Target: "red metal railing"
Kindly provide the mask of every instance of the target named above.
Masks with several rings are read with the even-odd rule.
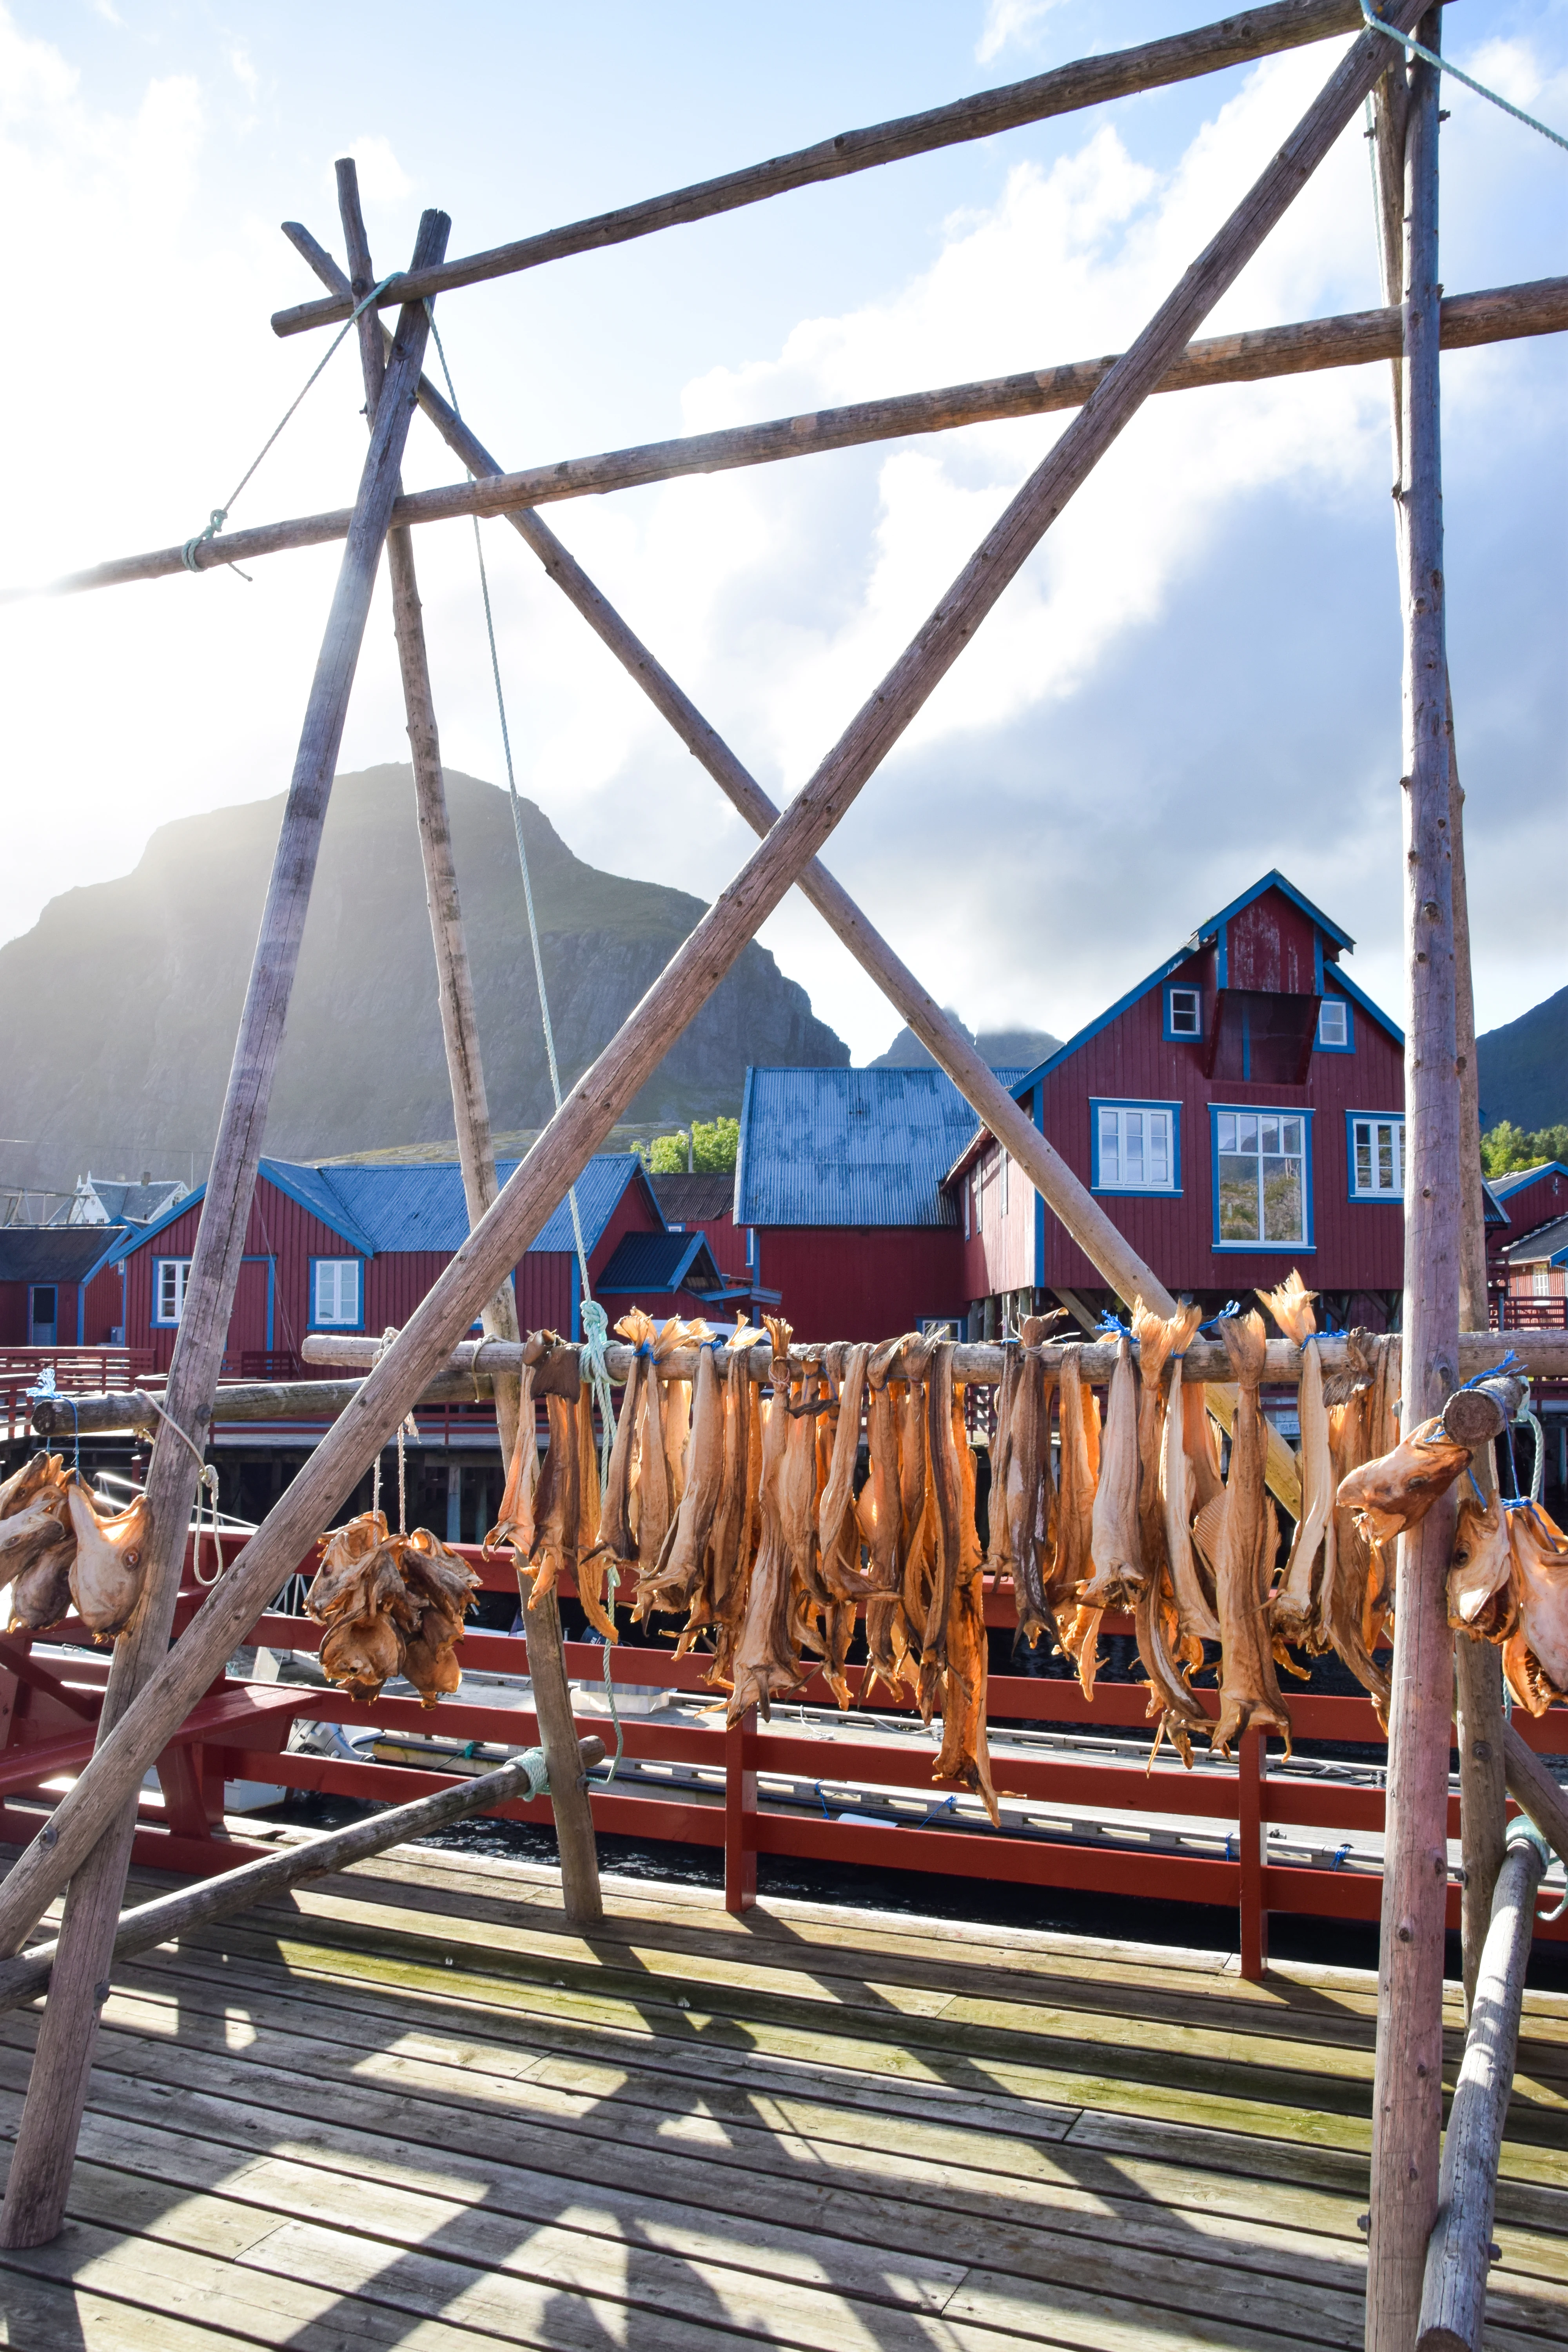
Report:
[[[1548,1297],[1504,1294],[1499,1302],[1502,1329],[1532,1330],[1549,1330],[1568,1329],[1568,1297]]]
[[[131,1389],[154,1370],[156,1360],[153,1349],[114,1346],[99,1348],[18,1348],[0,1350],[0,1399],[3,1402],[7,1444],[16,1444],[29,1435],[32,1401],[28,1393],[46,1370],[52,1372],[57,1390],[68,1393],[97,1393]]]
[[[594,1795],[594,1816],[605,1832],[722,1849],[727,1904],[742,1910],[754,1894],[757,1854],[769,1853],[1237,1908],[1244,1974],[1262,1972],[1270,1911],[1375,1922],[1382,1896],[1379,1874],[1269,1863],[1265,1841],[1270,1826],[1379,1833],[1384,1822],[1382,1790],[1270,1776],[1263,1741],[1247,1734],[1237,1767],[1184,1770],[1157,1764],[1145,1774],[1083,1758],[1004,1754],[995,1769],[1002,1794],[1071,1805],[1095,1820],[1134,1810],[1226,1826],[1226,1858],[940,1828],[813,1818],[759,1809],[759,1772],[919,1790],[933,1797],[930,1750],[889,1739],[840,1743],[782,1717],[771,1727],[629,1719],[624,1726],[627,1757],[653,1763],[701,1766],[722,1773],[722,1798],[625,1795],[612,1786]],[[515,1747],[538,1738],[533,1714],[457,1698],[427,1712],[407,1698],[359,1705],[332,1689],[222,1680],[213,1685],[159,1761],[163,1806],[144,1799],[139,1863],[204,1874],[231,1867],[264,1849],[221,1832],[226,1782],[243,1780],[393,1803],[446,1785],[441,1772],[285,1750],[296,1718]],[[108,1654],[89,1654],[59,1665],[33,1660],[26,1636],[0,1638],[0,1839],[26,1840],[40,1823],[39,1803],[79,1770],[89,1752]],[[1147,1732],[1145,1687],[1101,1682],[1091,1706],[1071,1681],[1002,1675],[990,1683],[991,1718]],[[1300,1739],[1372,1742],[1381,1739],[1370,1704],[1359,1698],[1292,1695],[1291,1714]],[[705,1693],[702,1658],[626,1645],[616,1659],[627,1682]],[[473,1672],[526,1673],[526,1640],[473,1630],[464,1637],[462,1661]],[[309,1619],[266,1613],[250,1638],[277,1649],[315,1650],[321,1632]],[[1515,1726],[1539,1752],[1568,1753],[1568,1708],[1532,1722],[1516,1712]],[[605,1664],[602,1647],[569,1643],[566,1665],[573,1679],[596,1682]],[[462,1547],[488,1590],[515,1592],[510,1569]],[[549,1803],[498,1807],[502,1817],[547,1824]],[[204,1597],[193,1583],[180,1600],[176,1625],[183,1631]],[[988,1620],[1011,1624],[1011,1601],[988,1595]],[[832,1704],[819,1678],[799,1695],[807,1705]],[[879,1695],[878,1717],[910,1714]],[[1568,1940],[1568,1919],[1538,1930]],[[1449,1889],[1449,1925],[1458,1926],[1458,1887]],[[1458,1832],[1457,1799],[1450,1801],[1450,1836]],[[224,1538],[230,1559],[243,1539]]]

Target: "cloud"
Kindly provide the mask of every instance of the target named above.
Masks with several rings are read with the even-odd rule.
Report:
[[[1012,42],[1026,40],[1037,23],[1055,7],[1061,4],[1061,0],[988,0],[984,23],[975,53],[978,62],[987,63]]]
[[[413,184],[397,161],[389,140],[380,135],[361,135],[337,152],[354,158],[362,196],[370,203],[394,203],[409,194]],[[335,181],[331,182],[332,192],[335,199]]]

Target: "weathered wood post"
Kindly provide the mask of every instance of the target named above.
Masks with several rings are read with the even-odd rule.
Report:
[[[1513,2077],[1525,1977],[1533,1936],[1535,1898],[1550,1857],[1540,1833],[1521,1819],[1510,1825],[1482,1953],[1465,2049],[1452,2103],[1441,2168],[1438,2220],[1428,2248],[1419,2319],[1418,2352],[1480,2352],[1499,2162]]]
[[[1016,494],[921,629],[744,866],[681,945],[621,1030],[577,1083],[485,1217],[459,1250],[138,1699],[50,1818],[51,1847],[34,1840],[0,1889],[0,1952],[12,1951],[90,1847],[287,1572],[412,1404],[667,1051],[807,866],[1066,505],[1323,159],[1382,70],[1381,37],[1367,32],[1351,48],[1246,196]],[[1416,0],[1399,0],[1394,22],[1413,21]]]
[[[385,397],[367,457],[305,717],[205,1194],[147,1486],[153,1521],[142,1599],[132,1625],[117,1644],[100,1723],[99,1742],[108,1740],[167,1654],[192,1505],[241,1260],[269,1100],[337,753],[417,385],[429,321],[422,304],[401,313]],[[18,2247],[46,2243],[60,2227],[136,1820],[139,1772],[71,1879],[55,1968],[0,2221],[0,2243]],[[443,254],[450,222],[439,212],[426,213],[415,249],[428,260]]]
[[[1505,1725],[1500,1655],[1494,1644],[1460,1641],[1456,1645],[1456,1701],[1460,1772],[1462,1863],[1461,1919],[1464,1984],[1468,2006],[1490,1917],[1492,1894],[1502,1858],[1506,1814]],[[1462,1329],[1485,1332],[1489,1320],[1484,1210],[1479,1148],[1479,1116],[1473,989],[1463,837],[1463,802],[1454,735],[1451,692],[1445,674],[1449,736],[1450,831],[1455,950],[1456,1047],[1459,1088],[1459,1134],[1462,1157],[1460,1306]],[[1380,265],[1385,302],[1402,303],[1404,291],[1405,148],[1409,94],[1402,60],[1384,74],[1374,94],[1374,176]],[[1391,362],[1392,437],[1395,484],[1403,483],[1404,364],[1397,357]],[[1403,590],[1405,576],[1405,504],[1394,498],[1396,560]],[[1496,1486],[1492,1449],[1486,1447],[1474,1465],[1478,1482],[1489,1497]]]
[[[1403,464],[1405,775],[1401,781],[1405,856],[1406,1181],[1402,1424],[1406,1433],[1440,1407],[1458,1382],[1461,1224],[1437,344],[1437,71],[1412,59],[1406,143]],[[1447,1622],[1446,1584],[1457,1505],[1452,1489],[1400,1543],[1381,1927],[1366,2332],[1368,2352],[1412,2352],[1426,2244],[1436,2214],[1442,2104],[1442,1987],[1447,1870],[1447,1813],[1454,1650]],[[1421,20],[1427,47],[1438,38],[1436,9]]]
[[[470,1230],[494,1203],[499,1189],[472,985],[460,908],[411,532],[394,526],[386,541],[395,631],[414,770],[420,838],[437,961],[442,1028]],[[586,1923],[604,1916],[590,1797],[572,1761],[577,1751],[558,1602],[552,1591],[527,1613],[528,1659],[542,1743],[552,1771],[552,1801],[561,1860],[563,1908],[573,1922]],[[353,158],[336,163],[340,207],[356,300],[375,285]],[[384,365],[383,328],[373,310],[365,310],[358,322],[368,415],[374,418]],[[501,1369],[492,1381],[503,1462],[510,1461],[518,1433],[520,1384],[516,1372]],[[509,1276],[482,1310],[483,1330],[497,1340],[514,1343],[520,1337],[512,1278]]]

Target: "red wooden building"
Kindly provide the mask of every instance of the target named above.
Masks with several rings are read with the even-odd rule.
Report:
[[[1354,942],[1276,871],[1208,920],[1141,982],[1013,1087],[1016,1097],[1169,1288],[1214,1307],[1277,1282],[1295,1264],[1337,1319],[1383,1327],[1394,1318],[1403,1279],[1403,1034],[1357,987],[1341,965]],[[973,1333],[1050,1297],[1098,1311],[1112,1303],[1100,1276],[988,1134],[972,1134],[946,1180],[963,1234],[963,1287]]]
[[[28,1349],[100,1345],[113,1340],[119,1297],[118,1278],[94,1276],[107,1244],[102,1226],[13,1227],[0,1231],[0,1349]]]
[[[233,1375],[297,1363],[306,1334],[327,1330],[374,1334],[406,1321],[467,1235],[468,1224],[459,1171],[454,1163],[293,1163],[262,1160],[226,1352],[226,1370]],[[601,1154],[590,1161],[575,1189],[592,1286],[613,1319],[637,1303],[657,1315],[701,1313],[731,1297],[701,1234],[670,1234],[647,1175],[636,1155]],[[204,1193],[198,1189],[152,1226],[110,1244],[104,1258],[128,1345],[151,1348],[160,1367],[171,1358]],[[518,1311],[523,1328],[550,1328],[581,1338],[580,1284],[569,1204],[563,1200],[516,1269]],[[504,1183],[517,1162],[501,1162],[497,1171]]]

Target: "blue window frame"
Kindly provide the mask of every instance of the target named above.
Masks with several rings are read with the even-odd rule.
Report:
[[[1314,1248],[1310,1110],[1210,1105],[1214,1204],[1214,1248],[1217,1251],[1311,1252]]]
[[[1181,1193],[1180,1102],[1090,1097],[1091,1191],[1125,1196],[1174,1197]]]
[[[1203,992],[1200,984],[1187,982],[1171,982],[1164,986],[1163,1035],[1165,1042],[1199,1042],[1203,1035]]]
[[[1397,1112],[1346,1112],[1348,1185],[1349,1197],[1355,1202],[1377,1202],[1402,1206],[1405,1188],[1405,1118]]]
[[[310,1259],[310,1329],[363,1329],[364,1296],[363,1260],[358,1257],[322,1257]]]
[[[1314,1049],[1320,1052],[1350,1054],[1354,1052],[1353,1012],[1348,999],[1336,993],[1323,995],[1321,1000]]]

